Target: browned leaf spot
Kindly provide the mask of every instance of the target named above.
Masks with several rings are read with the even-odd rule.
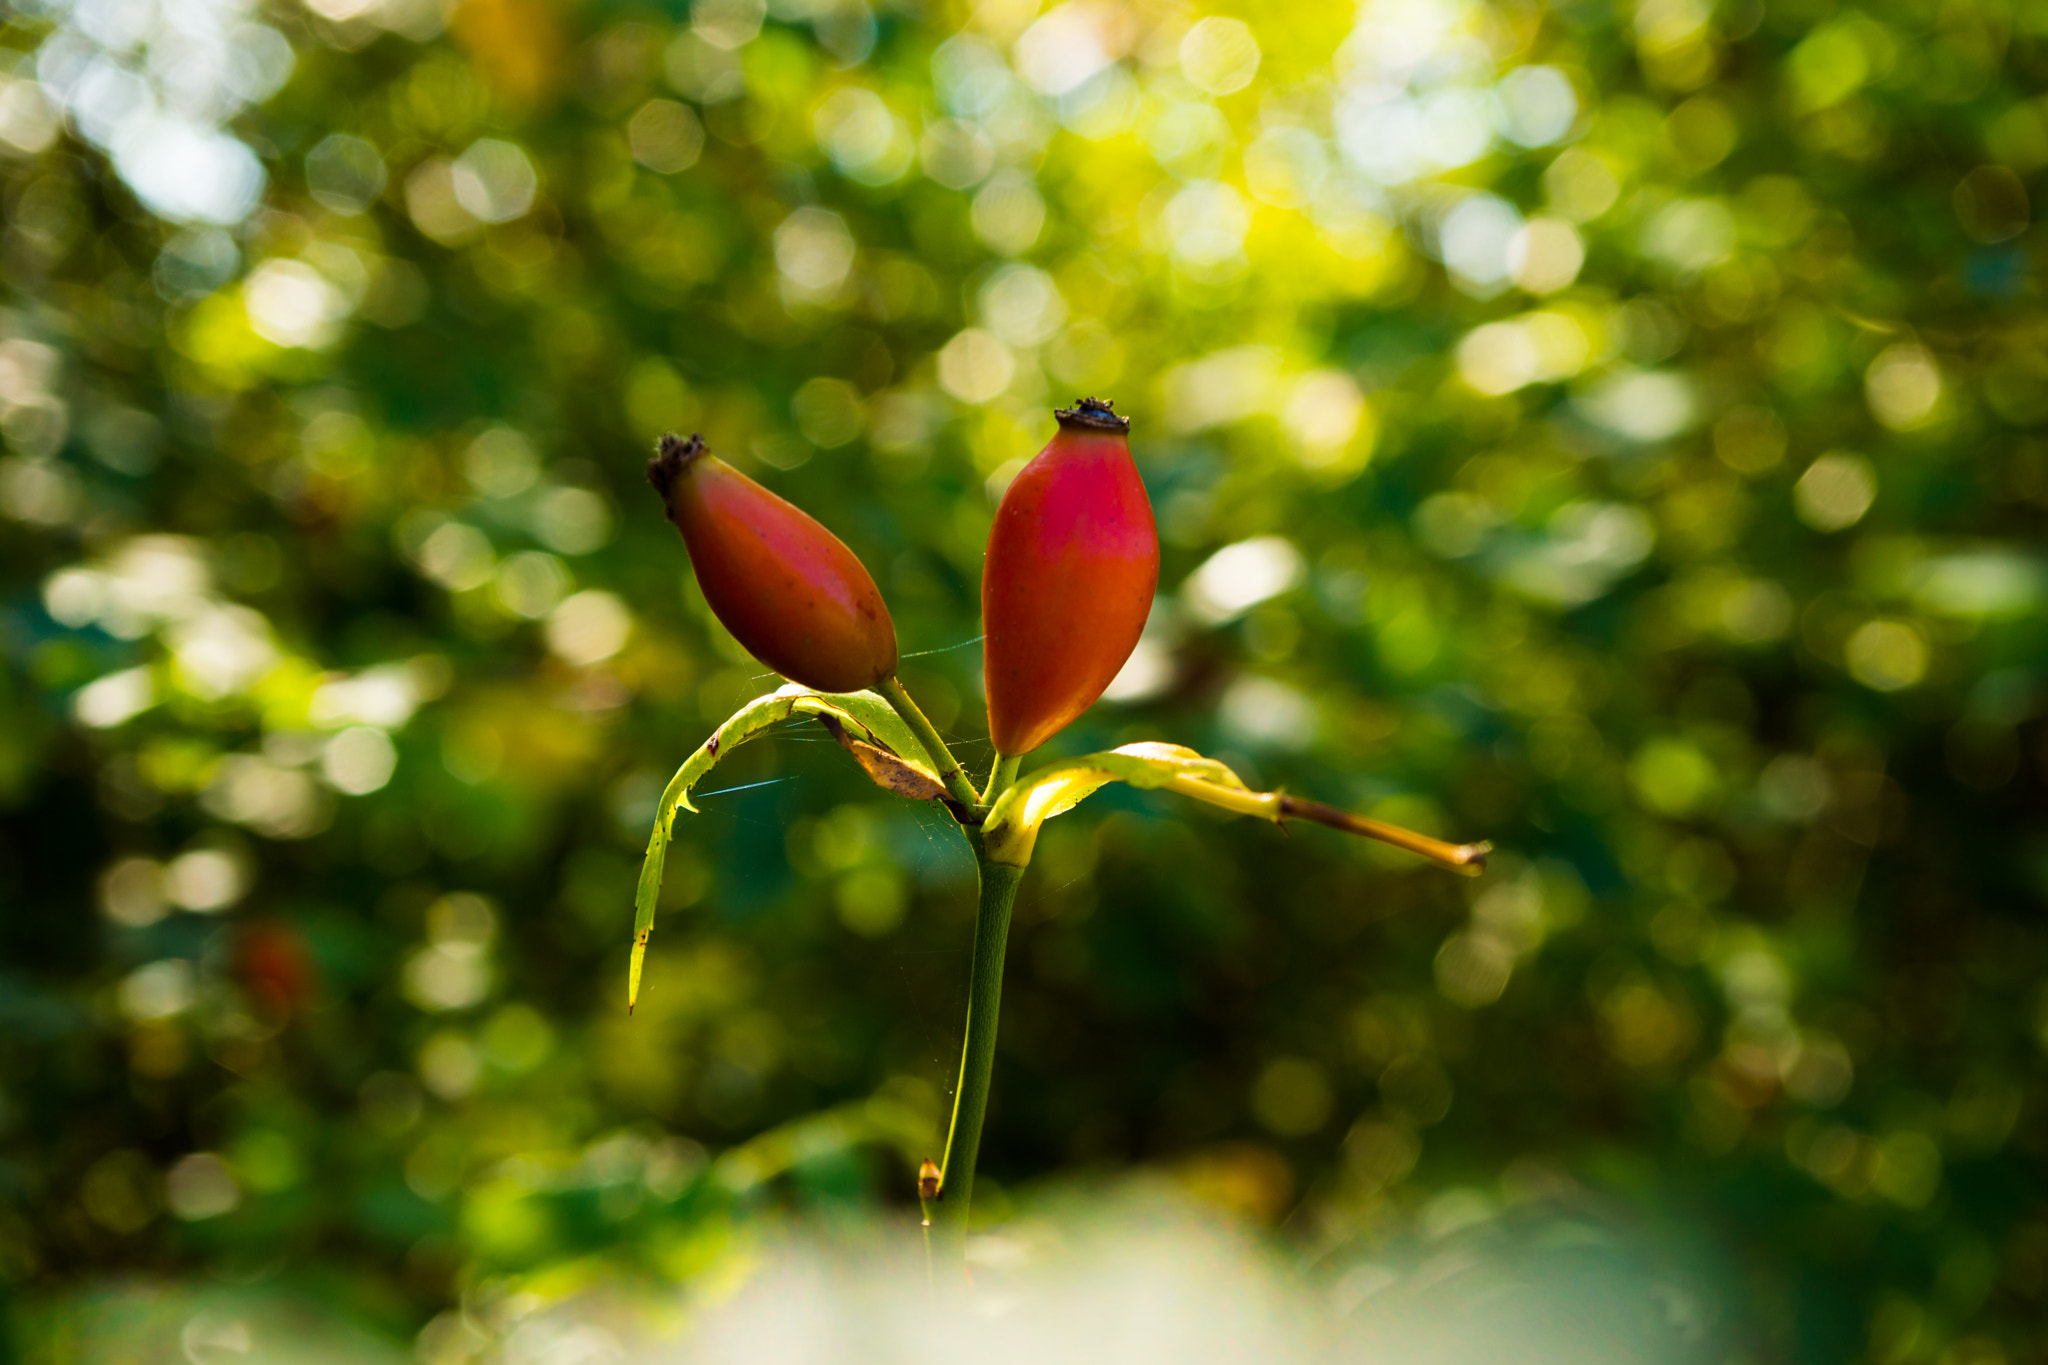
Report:
[[[841,746],[851,754],[874,783],[884,789],[914,800],[946,800],[946,791],[935,775],[897,755],[885,747],[852,737],[837,717],[822,713],[818,718]]]

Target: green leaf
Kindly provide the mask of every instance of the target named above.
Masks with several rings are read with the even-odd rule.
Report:
[[[792,717],[807,715],[832,718],[854,740],[887,749],[939,785],[928,755],[886,701],[872,693],[826,694],[791,683],[773,693],[751,700],[725,722],[679,768],[660,799],[636,891],[636,916],[629,976],[629,1012],[637,1002],[647,943],[652,928],[676,811],[697,811],[688,796],[720,760],[744,743]]]

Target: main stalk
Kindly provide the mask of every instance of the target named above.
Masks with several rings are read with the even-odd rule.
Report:
[[[940,1179],[940,1203],[926,1205],[926,1217],[938,1226],[946,1262],[958,1263],[963,1255],[975,1168],[988,1098],[995,1051],[1008,927],[1024,869],[989,860],[977,830],[970,833],[978,868],[979,894],[973,944],[966,1027],[959,1078]]]

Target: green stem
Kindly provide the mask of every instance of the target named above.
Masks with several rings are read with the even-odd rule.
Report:
[[[897,677],[892,674],[876,685],[876,690],[895,710],[926,750],[948,795],[963,807],[973,807],[977,802],[977,794],[958,761],[930,721],[921,711]]]
[[[973,945],[967,1019],[958,1086],[942,1168],[941,1191],[944,1202],[937,1206],[946,1261],[956,1264],[963,1255],[976,1161],[990,1085],[998,1023],[1006,941],[1012,911],[1024,869],[993,862],[986,857],[978,834],[972,837],[979,872],[979,898]]]
[[[987,786],[980,798],[980,804],[984,807],[992,806],[994,802],[1015,780],[1022,762],[1022,755],[1008,756],[998,754],[991,771]]]

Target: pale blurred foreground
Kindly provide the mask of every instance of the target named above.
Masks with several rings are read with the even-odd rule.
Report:
[[[86,1362],[186,1360],[193,1365],[381,1365],[413,1358],[423,1365],[773,1365],[956,1364],[1138,1365],[1373,1361],[1374,1365],[1447,1365],[1514,1360],[1519,1365],[1681,1365],[1740,1356],[1740,1344],[1718,1306],[1729,1300],[1692,1256],[1583,1208],[1541,1207],[1449,1227],[1373,1245],[1338,1245],[1318,1256],[1284,1253],[1202,1209],[1145,1184],[1047,1198],[971,1246],[972,1286],[940,1273],[932,1287],[916,1228],[901,1221],[765,1226],[685,1290],[637,1282],[589,1263],[476,1289],[463,1309],[434,1319],[409,1350],[291,1294],[275,1290],[125,1285],[80,1297],[31,1317],[30,1358]]]

